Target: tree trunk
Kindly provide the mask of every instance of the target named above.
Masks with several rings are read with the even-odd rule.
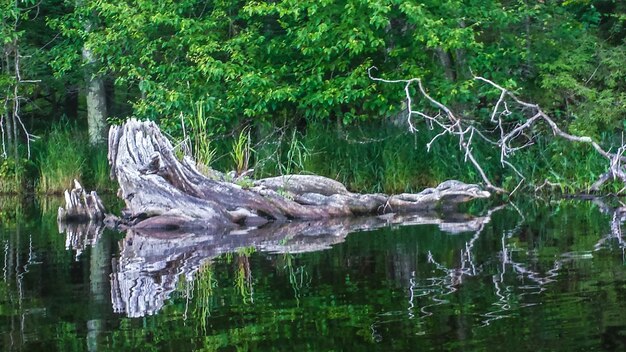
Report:
[[[454,82],[456,79],[456,77],[450,54],[442,48],[439,47],[435,49],[443,69],[446,77],[450,82]]]
[[[107,114],[106,91],[103,77],[98,74],[96,58],[90,48],[83,44],[82,53],[82,57],[86,68],[85,71],[86,93],[87,115],[89,141],[92,146],[103,144],[106,137],[106,122]],[[90,13],[81,19],[85,31],[87,35],[90,33],[95,25],[94,20],[95,13]],[[85,2],[90,0],[76,0],[76,7],[80,8],[85,6]]]
[[[467,63],[466,50],[462,48],[455,49],[455,65],[456,79],[460,81],[466,80],[471,78],[472,76],[471,72]],[[459,20],[459,28],[466,28],[466,24],[464,20]]]
[[[84,47],[82,52],[83,58],[88,66],[86,72],[86,94],[87,112],[89,139],[91,145],[96,145],[103,144],[105,140],[107,111],[106,98],[106,93],[104,79],[100,76],[93,74],[93,67],[96,61],[91,51]]]

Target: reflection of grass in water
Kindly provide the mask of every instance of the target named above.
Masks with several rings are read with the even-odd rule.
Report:
[[[212,301],[214,293],[214,289],[218,287],[218,282],[215,278],[212,264],[208,262],[201,266],[196,276],[195,283],[195,291],[197,292],[195,313],[199,320],[200,327],[202,331],[206,331],[207,320],[211,315]]]
[[[237,270],[235,274],[235,284],[237,291],[242,298],[244,304],[253,303],[253,292],[252,277],[249,260],[249,255],[243,254],[238,254],[237,261]]]
[[[60,196],[52,196],[44,194],[35,194],[35,200],[40,212],[41,212],[42,217],[52,216],[56,217],[57,213],[59,207],[65,207],[65,199]]]
[[[0,224],[3,227],[11,227],[16,225],[16,223],[21,222],[24,217],[24,211],[23,202],[21,198],[17,197],[8,197],[2,196],[0,199]]]
[[[309,276],[305,269],[305,266],[294,267],[294,256],[289,253],[285,253],[283,257],[284,263],[285,261],[283,268],[287,270],[289,281],[294,293],[294,297],[299,305],[300,301],[301,293],[306,281],[307,286],[310,281]]]

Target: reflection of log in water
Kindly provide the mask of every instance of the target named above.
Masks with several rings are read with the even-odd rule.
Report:
[[[66,237],[66,249],[73,249],[76,253],[76,257],[77,259],[88,246],[94,246],[101,238],[103,231],[103,224],[100,222],[96,222],[92,221],[80,223],[70,223],[59,221],[58,223],[58,229],[61,234],[65,233]]]
[[[626,206],[622,203],[619,204],[622,206],[614,208],[610,206],[601,198],[595,198],[593,201],[599,208],[602,213],[607,214],[611,216],[611,230],[596,243],[593,250],[598,250],[608,245],[612,242],[616,242],[623,252],[626,248],[626,243],[623,238],[622,233],[622,225],[626,220]]]
[[[115,311],[135,317],[154,314],[160,310],[169,296],[175,289],[180,275],[184,275],[187,280],[192,280],[195,274],[203,263],[222,254],[235,251],[240,248],[253,247],[258,250],[276,253],[294,253],[318,251],[330,248],[333,244],[342,243],[350,232],[365,231],[392,225],[408,225],[429,224],[438,225],[442,231],[454,233],[469,231],[477,231],[488,221],[490,217],[472,217],[465,215],[450,215],[443,219],[438,218],[436,214],[404,215],[389,215],[374,217],[340,218],[317,221],[304,221],[284,223],[272,223],[262,227],[226,233],[210,233],[175,231],[170,232],[129,230],[120,245],[120,257],[113,260],[113,270],[111,286],[112,304]]]
[[[92,221],[84,222],[70,222],[58,221],[58,225],[59,233],[65,233],[66,237],[66,249],[71,249],[75,251],[77,260],[86,248],[91,246],[91,251],[89,259],[89,286],[90,290],[89,313],[90,318],[87,322],[87,346],[89,351],[96,351],[101,334],[105,324],[103,318],[105,310],[108,310],[109,279],[111,268],[110,262],[111,254],[111,242],[108,236],[103,237],[103,231],[104,227],[101,221],[96,222]]]

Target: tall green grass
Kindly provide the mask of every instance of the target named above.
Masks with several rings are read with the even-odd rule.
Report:
[[[108,163],[106,146],[103,146],[96,149],[92,148],[87,149],[86,154],[87,162],[83,170],[83,180],[86,186],[101,193],[112,192],[117,189],[117,183],[115,180],[111,180],[110,175],[110,167]]]
[[[212,134],[208,127],[209,118],[205,115],[204,101],[195,102],[195,114],[186,119],[189,124],[189,139],[190,137],[192,155],[197,162],[207,167],[209,167],[216,155],[216,151],[212,144]]]
[[[38,152],[35,160],[39,171],[39,178],[36,190],[39,193],[60,193],[65,189],[70,188],[74,179],[81,180],[83,173],[83,168],[86,163],[86,146],[88,142],[85,135],[72,128],[69,124],[62,124],[53,126],[49,133],[47,133]]]
[[[237,138],[233,141],[232,145],[232,149],[230,153],[231,158],[235,166],[236,175],[240,175],[249,169],[250,160],[252,155],[255,151],[251,146],[251,137],[249,128],[243,128],[240,132]]]
[[[354,191],[365,192],[397,192],[412,191],[436,184],[439,178],[427,167],[436,156],[427,153],[419,134],[409,134],[400,129],[379,124],[374,124],[364,127],[346,127],[339,134],[334,126],[309,125],[305,134],[294,130],[283,133],[286,137],[279,141],[273,140],[267,145],[255,148],[263,153],[262,164],[255,166],[257,177],[263,177],[289,173],[311,173],[326,176],[338,180]]]
[[[426,133],[411,134],[397,127],[382,124],[355,128],[346,128],[340,133],[328,128],[313,128],[308,130],[303,143],[312,154],[304,166],[307,171],[334,178],[345,184],[351,190],[361,192],[383,192],[388,193],[413,192],[432,186],[448,178],[459,178],[451,175],[450,169],[464,169],[463,162],[459,160],[456,154],[447,152],[449,142],[442,139],[443,147],[436,147],[429,154],[425,146],[431,137]]]
[[[363,122],[356,126],[344,126],[339,132],[334,124],[310,123],[303,129],[280,127],[260,123],[241,130],[239,134],[227,133],[221,136],[208,131],[208,119],[204,114],[203,105],[199,102],[196,115],[186,120],[193,154],[201,163],[206,163],[224,171],[235,169],[238,174],[253,166],[257,178],[293,173],[306,173],[322,175],[338,180],[355,192],[382,192],[387,193],[416,192],[436,185],[445,180],[454,179],[470,183],[479,183],[483,181],[474,166],[466,161],[455,136],[443,136],[437,139],[428,152],[426,146],[436,134],[423,126],[417,133],[409,133],[406,128],[394,126],[386,121]],[[608,162],[588,146],[571,143],[551,136],[535,140],[535,145],[518,152],[509,159],[526,177],[522,190],[532,193],[546,181],[550,186],[541,188],[542,192],[573,193],[586,192],[593,183],[607,168]],[[74,127],[66,124],[57,126],[48,134],[46,146],[39,155],[40,180],[38,190],[45,193],[59,192],[70,186],[72,178],[81,177],[86,185],[99,190],[116,188],[109,180],[105,149],[95,153],[88,150],[85,136],[78,135]],[[500,164],[499,148],[475,139],[472,151],[492,183],[511,191],[517,186],[521,179],[514,171]],[[609,182],[602,190],[606,193],[619,191],[623,185]]]
[[[85,186],[101,192],[114,189],[114,184],[109,179],[109,170],[106,147],[104,146],[96,148],[90,147],[86,133],[75,126],[68,123],[55,124],[40,142],[36,149],[35,164],[38,170],[38,176],[36,192],[42,194],[58,194],[73,186],[73,180],[77,179]]]
[[[416,133],[410,133],[405,129],[393,126],[386,122],[365,122],[357,126],[345,126],[340,132],[333,124],[312,123],[303,131],[266,126],[243,130],[237,135],[230,134],[216,141],[207,129],[207,119],[199,103],[197,113],[190,122],[189,136],[193,143],[194,156],[203,163],[211,163],[222,169],[242,171],[254,166],[256,178],[292,173],[310,173],[326,176],[342,182],[352,191],[394,193],[419,191],[448,179],[456,179],[466,182],[483,182],[476,169],[466,162],[455,138],[445,135],[433,143],[429,153],[425,147],[435,134],[425,128]],[[39,194],[57,194],[72,186],[73,179],[78,179],[85,187],[102,192],[116,189],[116,183],[110,180],[105,146],[95,149],[90,147],[85,130],[67,122],[62,122],[55,125],[35,143],[33,161],[0,159],[0,194],[15,194],[31,192],[33,188]],[[571,193],[586,192],[596,179],[607,170],[608,161],[597,154],[590,146],[571,143],[548,136],[536,140],[535,145],[516,153],[510,160],[525,176],[526,191],[534,192],[540,185],[547,184],[539,191],[549,193]],[[475,142],[473,152],[492,182],[512,191],[521,180],[512,170],[501,166],[497,147]],[[618,192],[624,186],[619,182],[608,182],[603,189],[603,193]]]
[[[258,177],[267,177],[271,176],[293,174],[307,172],[306,165],[311,156],[312,152],[305,144],[303,135],[295,129],[287,130],[279,130],[269,131],[261,127],[257,135],[258,140],[255,141],[254,154],[255,164],[254,162],[255,175]]]
[[[591,146],[555,139],[550,140],[542,139],[529,149],[512,157],[512,162],[520,167],[521,171],[527,176],[528,183],[533,189],[543,184],[547,185],[541,188],[540,193],[560,193],[567,194],[587,192],[600,175],[607,171],[609,164],[608,160],[596,153]],[[616,193],[624,186],[619,182],[607,182],[600,191],[604,193]]]
[[[365,124],[355,127],[346,127],[339,133],[334,126],[310,125],[304,135],[298,134],[297,148],[306,152],[306,158],[293,157],[294,153],[287,153],[294,141],[288,140],[267,147],[278,148],[277,156],[257,169],[257,176],[264,177],[284,172],[284,165],[302,164],[289,171],[319,174],[338,180],[354,192],[383,192],[387,193],[414,192],[436,185],[444,180],[455,179],[470,183],[481,183],[482,179],[474,166],[465,160],[457,139],[451,136],[442,136],[433,143],[429,153],[425,145],[435,136],[434,132],[423,129],[416,133],[410,133],[403,129],[382,122]],[[534,145],[515,154],[510,160],[526,178],[522,189],[533,192],[547,180],[552,186],[541,188],[544,192],[571,193],[586,192],[600,174],[606,171],[608,163],[587,145],[579,145],[549,137],[538,139]],[[513,170],[500,164],[499,148],[475,140],[472,152],[492,182],[510,191],[518,185],[521,179]],[[618,183],[607,183],[603,192],[616,192],[624,186]]]

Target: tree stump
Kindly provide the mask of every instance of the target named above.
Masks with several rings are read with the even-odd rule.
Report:
[[[101,200],[95,191],[88,193],[84,190],[81,184],[76,180],[74,180],[74,187],[71,191],[65,190],[64,194],[66,206],[58,208],[57,220],[61,222],[78,222],[99,221],[105,218],[105,208]]]

